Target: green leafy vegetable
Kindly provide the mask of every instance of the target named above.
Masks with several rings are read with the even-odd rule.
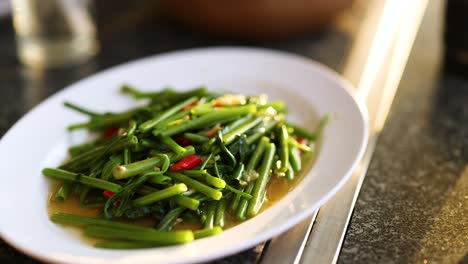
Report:
[[[303,167],[304,157],[313,153],[315,141],[319,138],[332,116],[326,114],[313,133],[285,121],[286,107],[282,101],[268,102],[265,96],[250,96],[230,94],[223,95],[209,92],[203,87],[183,92],[179,92],[169,88],[154,92],[142,91],[125,84],[120,91],[138,100],[146,100],[147,104],[127,111],[99,113],[69,102],[63,104],[68,108],[85,115],[89,121],[70,125],[69,130],[85,129],[99,134],[95,140],[69,148],[70,159],[57,168],[43,168],[43,176],[61,181],[62,185],[54,195],[53,202],[67,203],[73,197],[79,196],[83,208],[92,208],[100,213],[95,218],[56,212],[49,217],[56,223],[85,227],[85,235],[106,239],[96,244],[96,247],[116,249],[145,248],[185,243],[220,233],[231,218],[245,220],[258,214],[265,204],[271,179],[293,181]],[[152,219],[152,228],[119,221],[124,218],[131,222],[143,218]],[[194,230],[174,231],[181,222],[200,227]]]

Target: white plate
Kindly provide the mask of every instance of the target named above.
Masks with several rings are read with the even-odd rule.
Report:
[[[46,100],[26,115],[7,132],[0,142],[0,158],[2,165],[0,192],[1,210],[0,225],[2,238],[23,252],[42,260],[65,263],[172,263],[205,261],[235,253],[280,234],[309,215],[331,197],[346,181],[363,153],[367,138],[366,109],[353,97],[351,86],[328,68],[302,57],[269,50],[244,48],[211,48],[171,53],[147,58],[119,66],[77,82]],[[141,250],[107,250],[94,248],[83,242],[64,228],[49,221],[46,210],[48,183],[40,172],[44,166],[57,166],[66,154],[66,147],[77,137],[70,137],[65,128],[68,124],[85,120],[83,116],[65,109],[61,104],[67,100],[98,110],[123,110],[135,105],[134,101],[118,93],[118,87],[124,82],[146,90],[154,90],[169,85],[183,90],[206,84],[210,90],[220,89],[251,94],[267,93],[271,99],[284,100],[290,110],[291,119],[310,130],[314,128],[320,116],[330,112],[336,117],[325,130],[319,155],[314,165],[297,187],[276,204],[255,217],[217,236],[199,240],[185,245]]]

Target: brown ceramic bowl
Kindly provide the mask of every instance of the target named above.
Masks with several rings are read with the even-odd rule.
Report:
[[[306,32],[320,30],[338,14],[343,10],[351,6],[352,0],[235,0],[162,0],[161,3],[163,8],[166,13],[180,22],[194,29],[226,36],[249,38],[269,38],[283,37]]]

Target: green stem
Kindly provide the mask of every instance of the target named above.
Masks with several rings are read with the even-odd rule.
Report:
[[[233,173],[231,178],[240,181],[244,173],[245,165],[243,163],[239,163],[236,167]]]
[[[86,228],[84,233],[88,236],[110,239],[120,239],[138,241],[143,241],[159,243],[166,245],[187,243],[195,239],[192,231],[175,231],[173,232],[159,231],[148,228],[145,230],[130,230],[114,228],[107,227],[95,226],[91,225]]]
[[[187,170],[183,171],[183,174],[194,178],[200,178],[208,184],[216,188],[220,188],[221,189],[226,187],[226,182],[223,180],[219,178],[215,177],[210,174],[205,170]]]
[[[299,148],[292,146],[289,149],[289,154],[290,160],[289,158],[290,164],[291,166],[295,173],[301,170],[302,164]]]
[[[206,158],[203,162],[200,168],[200,170],[204,170],[208,163],[213,157],[214,156],[214,152],[211,152]]]
[[[183,174],[174,172],[169,172],[165,173],[170,177],[179,182],[181,182],[185,184],[189,187],[197,191],[206,195],[207,196],[216,200],[220,200],[222,198],[222,194],[221,192],[206,185],[187,176]]]
[[[213,228],[214,226],[214,220],[216,212],[216,203],[215,201],[211,201],[207,203],[206,219],[204,223],[204,228]]]
[[[91,225],[123,229],[129,230],[142,229],[147,229],[137,225],[124,223],[113,221],[102,219],[87,217],[76,215],[64,213],[55,213],[50,216],[51,221],[62,224],[72,225],[79,226],[86,226]]]
[[[182,154],[178,155],[174,153],[168,153],[167,156],[169,157],[170,161],[171,164],[176,162],[188,156],[195,154],[195,148],[192,146],[188,146],[184,149],[186,149],[186,152]],[[156,156],[161,154],[161,153],[154,150],[151,150],[150,153],[151,156]]]
[[[203,128],[210,124],[218,122],[224,121],[229,118],[233,118],[237,116],[256,112],[257,108],[253,105],[248,105],[248,106],[240,108],[230,111],[221,111],[223,112],[215,111],[211,112],[205,115],[203,115],[195,119],[190,120],[169,128],[160,134],[164,136],[169,136],[185,132],[189,130]]]
[[[249,161],[245,170],[246,173],[250,173],[253,169],[255,169],[259,162],[262,157],[264,151],[266,147],[270,141],[270,139],[266,137],[262,137],[264,138],[261,138],[260,142],[257,146]]]
[[[131,163],[131,159],[130,154],[131,156],[129,148],[125,148],[123,152],[123,164],[126,165],[130,163]]]
[[[64,102],[64,106],[69,108],[86,115],[91,116],[96,116],[100,114],[95,112],[94,112],[69,102]]]
[[[266,137],[261,137],[260,141],[250,159],[246,167],[243,175],[241,180],[251,180],[246,176],[251,173],[257,166],[261,158],[266,147],[270,141],[270,139]],[[246,211],[250,197],[249,199],[245,198],[241,198],[241,194],[237,194],[233,202],[231,205],[231,209],[235,210],[237,219],[242,220],[246,218]],[[250,194],[253,188],[253,182],[249,182],[248,186],[244,189],[245,190],[241,193]]]
[[[259,175],[255,182],[254,190],[253,188],[252,193],[252,198],[249,203],[247,210],[247,215],[251,217],[258,213],[264,201],[266,190],[266,186],[269,180],[270,176],[270,170],[272,166],[275,152],[276,148],[275,144],[269,143],[265,149],[265,154],[264,152],[262,164],[259,170]]]
[[[269,102],[263,105],[259,106],[259,108],[264,109],[270,107],[274,108],[276,111],[281,112],[286,112],[286,110],[287,110],[284,102],[282,101],[277,101],[275,102]]]
[[[154,172],[155,175],[152,177],[148,179],[148,182],[153,184],[164,185],[170,184],[172,181],[172,179],[170,177],[162,175],[158,172]],[[153,172],[150,172],[146,174],[153,174]]]
[[[101,241],[103,242],[98,242],[93,245],[98,248],[113,249],[131,249],[150,248],[164,246],[164,244],[160,243],[151,242],[135,241]]]
[[[290,181],[292,181],[294,179],[295,175],[294,170],[291,165],[291,163],[288,163],[288,170],[286,172],[286,179]]]
[[[154,134],[153,135],[157,136],[162,132],[166,130],[169,126],[175,122],[177,122],[184,119],[186,116],[190,115],[190,110],[183,110],[164,120],[155,126],[152,132]]]
[[[161,168],[165,163],[167,164],[171,162],[168,156],[164,154],[159,154],[158,156],[139,161],[125,165],[120,165],[113,168],[112,173],[116,179],[122,179],[131,177],[137,175],[141,174],[150,170],[154,170],[156,168],[162,170]]]
[[[216,137],[220,150],[224,152],[230,159],[233,167],[237,165],[237,160],[234,155],[227,147],[225,142],[223,142],[223,137],[220,131],[217,131],[217,135]]]
[[[246,214],[249,203],[249,200],[243,198],[242,197],[237,208],[235,215],[238,220],[245,220],[246,218]],[[245,189],[244,192],[250,194],[251,194],[252,191],[255,185],[255,180],[250,182],[249,183]]]
[[[226,199],[221,199],[217,204],[214,220],[214,226],[224,227],[225,214],[226,206]]]
[[[230,210],[233,212],[237,212],[236,211],[239,205],[240,201],[242,197],[243,196],[237,194],[233,196],[232,197],[230,206]]]
[[[174,185],[166,188],[141,197],[134,200],[134,203],[139,206],[147,205],[155,202],[175,196],[184,192],[188,189],[186,185],[184,184],[176,184]]]
[[[200,144],[208,141],[210,139],[206,137],[205,136],[194,133],[187,132],[183,134],[187,139],[193,142],[198,143]]]
[[[85,185],[96,188],[100,189],[107,190],[114,192],[118,192],[122,188],[120,185],[100,179],[95,178],[76,173],[75,173],[60,169],[48,168],[42,169],[42,174],[47,177],[52,178],[59,179],[72,182],[78,182]]]
[[[75,157],[83,153],[95,148],[97,144],[93,143],[86,143],[84,144],[83,144],[72,146],[68,148],[68,153],[69,153],[71,157]]]
[[[128,138],[129,138],[135,134],[137,126],[137,124],[135,120],[131,119],[129,122],[128,128],[127,129],[125,133]]]
[[[284,173],[287,171],[289,162],[289,146],[288,142],[289,136],[286,125],[282,125],[279,129],[279,155],[281,163],[281,167],[279,169],[280,172]]]
[[[287,122],[287,126],[293,129],[293,134],[300,136],[307,139],[311,141],[315,141],[321,134],[326,125],[332,120],[332,114],[330,113],[326,113],[321,119],[314,132],[312,133],[298,126],[288,123]]]
[[[226,189],[231,192],[235,193],[235,194],[240,196],[243,197],[243,198],[248,200],[252,198],[252,195],[248,193],[242,191],[228,185],[226,185]]]
[[[74,187],[74,185],[72,182],[64,181],[62,185],[59,189],[55,194],[54,197],[54,201],[61,202],[62,202],[68,199]]]
[[[222,134],[226,134],[243,125],[249,122],[253,119],[253,115],[251,114],[249,114],[244,117],[234,121],[226,126],[222,129]]]
[[[193,232],[195,239],[200,239],[202,238],[211,236],[216,235],[223,232],[223,229],[219,226],[215,226],[212,228],[207,228],[194,231]]]
[[[123,123],[127,121],[133,117],[133,115],[140,109],[134,109],[129,111],[121,113],[115,113],[117,114],[111,113],[105,114],[92,116],[90,121],[86,123],[82,123],[68,126],[68,130],[72,131],[73,130],[85,128],[92,130],[97,130],[112,126],[118,125]]]
[[[181,207],[179,207],[173,209],[162,218],[164,219],[161,220],[156,228],[160,231],[169,231],[176,222],[177,219],[181,213],[185,211],[185,208]]]
[[[111,178],[112,174],[112,169],[116,166],[120,165],[121,164],[123,160],[121,155],[114,155],[113,157],[112,155],[104,166],[102,170],[101,179],[108,181]]]
[[[300,150],[306,152],[312,152],[313,150],[309,145],[301,144],[295,139],[292,137],[290,137],[288,141],[289,145],[292,147],[298,148]],[[309,142],[309,144],[313,144],[313,142]]]
[[[179,195],[175,197],[174,196],[174,201],[179,205],[194,211],[198,209],[200,202],[199,200],[188,197],[184,195]]]
[[[121,151],[126,148],[131,148],[137,145],[138,141],[137,137],[133,136],[129,138],[124,138],[112,143],[103,146],[97,147],[79,155],[69,161],[69,162],[59,167],[66,170],[70,170],[74,171],[79,170],[81,171],[92,166],[92,161],[101,156],[105,154],[113,154]]]
[[[163,143],[169,148],[177,155],[181,155],[186,152],[186,149],[180,145],[170,137],[166,136],[162,136],[161,139],[162,143]]]
[[[223,142],[224,142],[226,146],[233,142],[236,137],[236,136],[241,135],[248,131],[249,130],[254,127],[262,121],[264,117],[260,116],[234,129],[223,136]]]
[[[171,108],[165,111],[159,115],[149,120],[148,120],[143,123],[139,125],[139,129],[143,132],[146,132],[150,130],[164,120],[173,115],[177,112],[182,108],[187,105],[198,100],[198,97],[192,97],[185,100]]]
[[[272,120],[263,122],[260,125],[253,129],[255,132],[247,137],[246,141],[249,145],[255,142],[260,138],[273,129],[278,122],[278,120],[274,119]]]
[[[200,115],[208,113],[212,111],[213,111],[214,107],[211,103],[202,103],[204,104],[199,104],[191,108],[190,109],[191,114],[194,115]]]

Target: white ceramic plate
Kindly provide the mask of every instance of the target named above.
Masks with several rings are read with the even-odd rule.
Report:
[[[345,182],[361,157],[367,141],[366,110],[353,96],[351,86],[328,68],[302,57],[269,50],[244,48],[211,48],[171,53],[143,59],[116,67],[77,82],[46,100],[26,115],[7,132],[0,142],[0,158],[2,165],[0,192],[1,210],[0,225],[2,238],[23,252],[42,260],[65,263],[172,263],[205,261],[238,252],[280,234],[309,215],[331,197]],[[106,250],[94,248],[83,242],[64,228],[49,221],[46,209],[48,182],[40,173],[44,166],[57,166],[66,155],[66,147],[84,139],[83,135],[69,135],[65,128],[68,124],[84,121],[84,117],[63,107],[62,103],[68,100],[96,110],[123,110],[135,105],[133,100],[118,93],[118,87],[125,82],[146,90],[155,90],[167,85],[183,89],[206,85],[211,90],[219,89],[250,94],[268,94],[269,98],[285,101],[290,111],[290,119],[309,129],[314,129],[320,116],[330,112],[334,114],[334,120],[325,130],[319,155],[314,165],[297,187],[276,204],[255,217],[217,236],[199,240],[185,245],[141,250]]]

